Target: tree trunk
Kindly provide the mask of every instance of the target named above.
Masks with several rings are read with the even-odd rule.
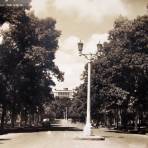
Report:
[[[27,126],[28,118],[29,118],[27,114],[27,110],[25,108],[25,126]]]
[[[22,119],[23,121],[22,117],[23,119],[22,114],[22,110],[20,113],[20,127],[22,127]]]
[[[135,126],[134,128],[137,132],[138,128],[138,113],[136,113],[135,118]]]
[[[116,129],[120,128],[119,127],[119,111],[118,106],[117,106],[115,114],[117,115],[115,115],[116,117]]]
[[[32,116],[30,112],[29,114],[29,125],[31,128],[32,124]]]
[[[36,125],[39,126],[39,113],[37,113],[37,118]]]
[[[14,128],[15,120],[15,107],[13,103],[12,107],[11,118],[11,127]]]
[[[19,113],[17,119],[18,117],[18,123],[19,125],[17,126],[21,127],[21,111],[20,114]]]
[[[2,110],[1,123],[1,127],[3,130],[4,126],[4,121],[6,114],[6,105],[4,105],[2,106]]]

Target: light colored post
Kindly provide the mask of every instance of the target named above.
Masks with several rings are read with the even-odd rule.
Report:
[[[91,126],[92,128],[91,123],[91,60],[89,60],[88,65],[88,77],[87,92],[87,111],[86,124],[84,128],[84,135],[87,136],[91,136],[92,134]]]
[[[84,56],[88,61],[88,77],[87,92],[87,111],[86,120],[86,124],[84,128],[84,138],[85,136],[88,140],[88,136],[91,140],[91,138],[93,139],[100,140],[104,139],[102,140],[106,139],[104,137],[94,136],[92,134],[91,118],[91,62],[93,61],[96,56],[100,56],[100,55],[102,51],[102,44],[98,43],[97,45],[97,49],[98,51],[94,54],[91,53],[85,54],[82,53],[83,49],[83,43],[80,41],[78,44],[79,55],[82,56]]]
[[[66,106],[66,120],[68,120],[68,108]]]
[[[66,115],[64,110],[63,115],[64,119],[66,119]]]

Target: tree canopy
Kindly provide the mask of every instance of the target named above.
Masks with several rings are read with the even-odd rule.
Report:
[[[46,101],[50,101],[52,97],[51,92],[52,88],[55,84],[52,77],[55,77],[59,80],[63,81],[63,74],[55,64],[54,61],[55,57],[55,53],[58,48],[58,39],[61,33],[61,32],[55,29],[56,22],[53,18],[40,19],[36,18],[33,13],[29,13],[24,9],[18,7],[14,8],[3,7],[0,11],[0,24],[9,23],[9,30],[0,32],[3,37],[3,41],[0,45],[0,81],[1,85],[0,94],[0,104],[2,105],[4,113],[5,114],[4,110],[9,109],[13,120],[16,115],[24,111],[28,114],[30,114],[34,112],[38,112],[43,109],[43,105]],[[2,116],[1,126],[3,126],[4,116]]]
[[[148,36],[147,38],[148,30],[148,15],[139,16],[133,20],[129,20],[123,17],[119,17],[114,23],[114,27],[109,33],[108,42],[103,44],[103,54],[96,59],[92,63],[92,69],[91,86],[92,118],[100,121],[103,117],[99,120],[98,115],[99,117],[102,113],[104,117],[105,116],[110,116],[109,120],[115,119],[119,124],[119,119],[120,117],[121,123],[124,127],[132,120],[135,122],[136,127],[138,119],[142,122],[143,116],[147,111],[148,101],[148,55]],[[84,72],[84,83],[83,85],[87,86],[87,68]],[[129,113],[132,113],[134,118],[128,121],[127,121]],[[79,93],[79,99],[82,100],[83,96],[79,92],[81,89],[81,85],[77,92]],[[81,92],[85,92],[86,97],[86,90],[83,89]],[[87,110],[83,106],[83,111]],[[77,100],[77,95],[75,95],[75,96]]]

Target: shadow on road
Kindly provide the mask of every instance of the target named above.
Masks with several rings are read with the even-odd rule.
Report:
[[[31,133],[36,132],[51,131],[81,131],[83,130],[73,127],[61,127],[57,125],[58,126],[54,125],[49,128],[37,127],[33,127],[19,128],[6,129],[1,132],[0,131],[0,135],[11,133]]]
[[[112,130],[108,130],[104,132],[110,132],[113,133],[111,132],[116,133],[125,133],[125,131]]]
[[[4,144],[2,143],[1,142],[6,141],[12,140],[10,139],[6,139],[0,138],[0,140],[0,144]]]
[[[24,127],[8,128],[0,131],[0,135],[11,133],[31,133],[36,132],[51,131],[82,131],[81,129],[74,127],[66,125],[61,125],[59,120],[55,120],[57,121],[53,121],[50,126],[51,127],[44,127],[40,126],[36,127]]]
[[[70,124],[69,126],[66,122],[66,124],[61,123],[61,120],[53,120],[50,125],[50,126],[45,127],[41,126],[35,127],[36,126],[30,127],[25,127],[9,128],[5,129],[0,131],[0,135],[4,134],[13,133],[31,133],[36,132],[51,131],[82,131],[82,130],[76,127],[74,127]]]
[[[59,127],[54,126],[52,127],[48,130],[53,131],[83,131],[81,129],[74,127],[63,127],[57,126]]]
[[[119,136],[105,136],[107,135],[103,136],[103,137],[108,138],[117,138],[121,139],[125,137]]]
[[[0,141],[5,141],[10,140],[12,139],[2,139],[1,137]]]
[[[145,131],[141,130],[140,131],[136,130],[107,130],[104,132],[116,133],[129,134],[138,134],[145,135],[147,132],[144,130]]]

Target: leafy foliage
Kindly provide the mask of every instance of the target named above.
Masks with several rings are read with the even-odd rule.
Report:
[[[148,84],[147,86],[148,80],[148,40],[147,36],[148,32],[148,16],[147,15],[143,16],[140,16],[133,20],[129,20],[126,18],[120,17],[116,20],[114,24],[114,28],[109,33],[109,43],[104,43],[103,47],[104,53],[92,62],[93,67],[91,73],[92,73],[91,82],[91,94],[92,110],[91,114],[93,119],[101,121],[98,117],[101,113],[105,115],[100,118],[108,117],[110,124],[113,124],[113,119],[115,118],[117,125],[119,122],[119,118],[121,121],[121,125],[125,127],[130,121],[135,122],[135,127],[137,124],[137,116],[142,123],[142,113],[147,111],[146,107],[148,104]],[[86,90],[81,90],[81,85],[77,92],[79,94],[79,98],[81,101],[83,97],[82,95],[82,91],[86,94]],[[85,70],[83,75],[84,79],[84,84],[85,88],[87,84],[87,70]],[[134,119],[130,119],[127,121],[129,113],[133,113]],[[87,110],[83,106],[83,111]]]
[[[1,25],[6,22],[9,23],[9,30],[1,32],[3,37],[3,41],[0,47],[0,79],[1,83],[0,98],[0,103],[6,108],[10,110],[12,116],[11,121],[18,114],[25,111],[26,115],[38,112],[43,110],[43,103],[50,101],[52,97],[51,92],[52,88],[50,87],[55,85],[52,79],[54,75],[58,80],[63,80],[63,74],[54,63],[55,53],[58,47],[58,39],[60,35],[60,31],[57,31],[55,27],[56,22],[54,19],[50,18],[40,20],[33,15],[33,13],[28,13],[23,9],[19,8],[10,9],[5,7],[0,10]],[[2,13],[5,11],[7,13]],[[3,124],[3,122],[0,123]]]

